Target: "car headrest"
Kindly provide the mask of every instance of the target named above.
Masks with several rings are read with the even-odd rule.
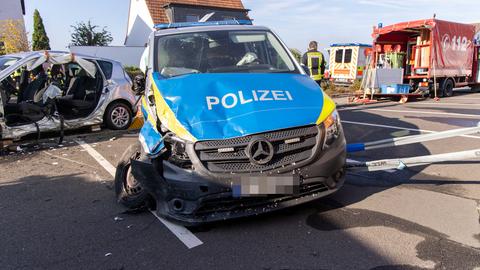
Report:
[[[79,69],[81,70],[78,70],[76,76],[79,77],[83,77],[88,76],[87,72],[83,69]]]

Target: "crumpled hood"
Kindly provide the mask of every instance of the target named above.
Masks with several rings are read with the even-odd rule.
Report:
[[[163,123],[172,131],[179,127],[196,140],[211,140],[226,139],[270,131],[315,124],[324,120],[320,119],[334,110],[334,103],[325,95],[317,84],[307,76],[298,74],[251,74],[247,73],[237,74],[194,74],[165,79],[161,78],[157,72],[153,76],[153,90],[160,94],[163,99],[162,103],[170,108],[158,109],[159,104],[157,100],[157,114],[174,114],[166,117],[159,116]],[[171,121],[173,117],[177,121]],[[328,103],[326,107],[324,103]]]

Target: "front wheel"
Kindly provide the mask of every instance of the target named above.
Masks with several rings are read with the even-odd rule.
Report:
[[[150,199],[150,195],[147,192],[135,178],[132,173],[131,168],[131,160],[138,160],[141,155],[141,146],[139,142],[129,147],[124,153],[122,157],[117,166],[114,184],[115,184],[115,191],[118,202],[124,206],[130,209],[136,209],[147,206]]]
[[[107,127],[113,130],[127,130],[130,125],[132,121],[133,115],[131,108],[127,105],[121,102],[117,101],[109,105],[105,113],[105,120]]]

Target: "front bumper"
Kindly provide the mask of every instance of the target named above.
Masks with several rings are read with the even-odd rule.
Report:
[[[230,184],[233,176],[213,177],[199,170],[186,170],[178,167],[166,161],[153,160],[153,162],[132,160],[132,172],[135,177],[149,193],[153,195],[156,201],[157,209],[157,214],[187,225],[196,225],[228,219],[250,216],[274,211],[315,200],[333,193],[342,187],[345,179],[346,147],[345,139],[342,135],[327,149],[322,151],[320,155],[309,163],[289,172],[274,173],[270,172],[267,176],[290,175],[294,172],[300,177],[300,191],[294,195],[276,195],[253,197],[234,198]],[[250,176],[263,175],[257,173]]]

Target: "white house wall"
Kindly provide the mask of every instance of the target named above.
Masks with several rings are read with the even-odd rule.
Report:
[[[0,0],[1,4],[0,5],[0,20],[7,20],[11,19],[16,20],[21,20],[23,23],[23,15],[22,8],[20,0]]]
[[[134,66],[139,67],[141,57],[146,47],[107,46],[106,47],[94,46],[70,46],[70,50],[72,53],[81,54],[103,58],[108,59],[114,60],[119,62],[123,65]]]
[[[153,31],[154,23],[145,0],[130,0],[130,9],[128,23],[127,36],[125,42],[125,46],[144,46],[147,42],[150,33]]]

